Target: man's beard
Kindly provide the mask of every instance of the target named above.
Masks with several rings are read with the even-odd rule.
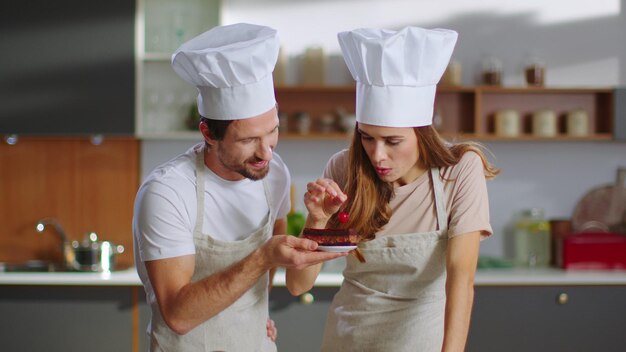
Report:
[[[252,169],[246,167],[247,165],[247,161],[245,164],[240,167],[242,168],[237,169],[233,169],[233,171],[237,172],[243,176],[254,181],[260,180],[264,178],[269,172],[269,164],[264,168],[260,170]],[[254,162],[259,161],[256,157],[250,160],[250,161]]]
[[[241,165],[228,158],[230,156],[227,154],[218,153],[218,158],[225,167],[230,170],[238,173],[244,177],[255,181],[263,179],[269,172],[269,163],[264,169],[260,170],[250,168],[248,165],[249,162],[257,162],[262,160],[255,157],[253,157],[245,161]]]

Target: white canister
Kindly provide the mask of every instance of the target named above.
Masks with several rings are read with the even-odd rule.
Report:
[[[539,110],[534,112],[532,116],[532,131],[533,135],[541,137],[552,137],[557,135],[557,117],[555,111],[544,109],[546,110]]]
[[[495,117],[495,134],[499,136],[508,137],[515,137],[519,136],[521,128],[521,124],[519,112],[515,110],[511,109],[504,109],[496,112]]]
[[[567,135],[572,136],[587,136],[589,133],[589,119],[588,115],[586,111],[581,109],[573,110],[568,113],[566,119],[566,129]]]

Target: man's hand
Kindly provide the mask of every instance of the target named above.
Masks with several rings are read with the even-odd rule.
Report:
[[[275,235],[262,246],[260,250],[263,256],[270,267],[276,267],[278,266],[288,268],[302,269],[312,265],[347,255],[347,253],[338,253],[316,252],[318,245],[315,241],[286,235]]]

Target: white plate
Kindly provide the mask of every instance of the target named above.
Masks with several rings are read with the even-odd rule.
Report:
[[[358,247],[356,245],[340,246],[328,246],[320,245],[317,247],[319,251],[328,252],[347,252],[356,248]]]

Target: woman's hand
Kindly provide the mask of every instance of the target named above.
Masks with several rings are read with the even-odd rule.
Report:
[[[272,319],[268,318],[266,325],[267,335],[271,340],[271,341],[276,342],[277,336],[277,329],[276,329],[274,321]]]
[[[333,214],[337,212],[341,206],[347,199],[347,195],[343,193],[339,186],[331,179],[320,178],[314,182],[309,182],[307,185],[307,191],[304,196],[304,202],[309,214],[309,218],[314,222],[327,222]]]

